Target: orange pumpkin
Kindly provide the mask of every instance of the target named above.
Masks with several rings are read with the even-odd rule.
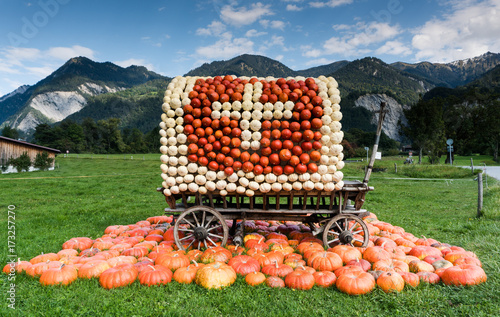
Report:
[[[315,280],[314,276],[310,273],[305,271],[293,271],[286,275],[285,280],[285,285],[290,288],[292,289],[307,290],[311,289],[315,284]]]
[[[72,265],[68,265],[62,264],[58,267],[48,269],[43,272],[40,277],[40,283],[43,285],[69,285],[78,278],[78,274],[77,269]]]
[[[363,271],[351,271],[337,277],[336,286],[340,291],[346,293],[350,295],[360,295],[365,294],[369,292],[374,288],[376,283],[374,277],[370,274]]]

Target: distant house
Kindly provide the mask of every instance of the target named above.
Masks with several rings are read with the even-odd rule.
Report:
[[[30,143],[1,136],[0,137],[0,162],[3,168],[11,158],[16,158],[20,156],[26,151],[32,162],[33,162],[38,154],[45,152],[47,152],[50,158],[55,158],[56,155],[62,152],[59,150]],[[3,172],[10,172],[15,171],[15,169],[11,168]],[[54,162],[53,161],[51,168],[52,170],[54,166]]]

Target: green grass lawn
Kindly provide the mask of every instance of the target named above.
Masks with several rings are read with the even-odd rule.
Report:
[[[174,282],[162,287],[143,287],[136,281],[132,286],[108,291],[100,287],[97,280],[79,280],[67,287],[42,287],[37,280],[19,274],[15,279],[15,311],[7,307],[11,281],[2,273],[0,280],[0,288],[3,295],[0,307],[0,316],[91,316],[96,315],[165,316],[330,316],[375,315],[398,316],[489,316],[498,315],[500,299],[500,209],[500,186],[490,183],[485,198],[484,217],[475,219],[477,204],[477,185],[469,171],[464,174],[462,169],[439,167],[424,168],[410,173],[399,158],[398,173],[394,173],[394,161],[381,161],[376,164],[387,165],[387,171],[373,173],[370,182],[376,191],[368,193],[364,207],[378,215],[379,219],[404,228],[417,236],[421,235],[466,248],[478,255],[488,276],[488,281],[476,287],[455,288],[443,285],[424,285],[395,294],[385,294],[379,288],[367,295],[356,297],[345,295],[334,288],[322,289],[316,287],[310,291],[295,291],[288,289],[271,289],[264,286],[250,287],[240,277],[232,287],[219,291],[208,291],[195,285],[180,285]],[[5,264],[8,259],[8,213],[7,206],[15,205],[15,254],[25,261],[43,252],[58,252],[65,241],[73,237],[86,236],[94,238],[101,236],[107,226],[115,224],[130,224],[161,213],[166,206],[164,199],[155,189],[161,184],[159,155],[134,155],[133,159],[122,156],[105,156],[89,158],[57,158],[55,171],[0,175],[1,229],[0,263]],[[346,177],[363,178],[363,163],[349,163],[344,170]]]

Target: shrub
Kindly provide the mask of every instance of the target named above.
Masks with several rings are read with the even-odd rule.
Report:
[[[28,171],[30,167],[32,164],[31,160],[27,153],[28,152],[23,152],[23,154],[17,158],[16,159],[12,158],[10,160],[10,165],[12,165],[16,168],[17,172]]]
[[[39,169],[42,170],[47,170],[52,164],[54,160],[53,158],[49,158],[49,156],[47,152],[37,153],[34,163],[34,167]]]

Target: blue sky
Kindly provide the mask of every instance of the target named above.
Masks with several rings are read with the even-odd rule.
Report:
[[[122,66],[143,65],[154,71],[167,76],[182,75],[206,62],[229,59],[244,53],[263,55],[278,60],[293,69],[300,70],[341,60],[353,60],[367,56],[375,56],[388,63],[402,61],[414,63],[419,61],[446,62],[478,56],[488,51],[500,52],[500,0],[279,0],[263,1],[217,0],[192,1],[152,0],[133,1],[121,0],[0,0],[0,97],[23,84],[34,84],[47,76],[70,58],[76,56],[86,56],[96,61],[110,61]]]

